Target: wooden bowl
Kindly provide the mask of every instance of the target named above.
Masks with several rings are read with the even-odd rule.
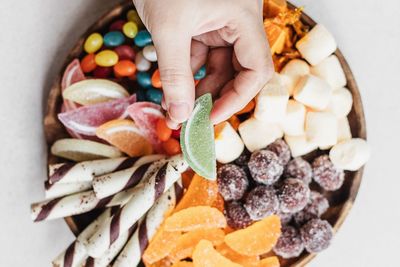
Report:
[[[82,35],[70,52],[64,62],[63,66],[55,80],[50,90],[47,105],[47,111],[44,120],[44,128],[48,150],[55,141],[68,135],[63,126],[57,119],[57,114],[60,110],[62,101],[60,87],[63,71],[72,59],[79,57],[83,54],[82,47],[84,41],[89,34],[96,31],[103,32],[105,27],[111,23],[114,19],[133,7],[131,0],[125,0],[103,16]],[[353,172],[346,172],[346,179],[341,189],[339,191],[323,193],[328,199],[331,206],[328,211],[324,214],[323,218],[329,221],[333,226],[335,232],[339,229],[349,212],[355,200],[362,179],[363,169]],[[335,53],[341,63],[347,78],[347,86],[353,96],[354,103],[351,112],[348,117],[352,133],[354,137],[366,138],[366,127],[365,120],[361,98],[356,82],[350,68],[339,49]],[[76,235],[86,227],[95,217],[101,211],[95,211],[88,213],[64,219],[72,231]],[[312,260],[315,255],[304,252],[300,257],[282,262],[282,266],[303,266],[307,263]],[[317,23],[304,13],[301,18],[304,23],[312,27]],[[55,163],[61,160],[48,153],[48,163]],[[290,3],[290,8],[295,8]]]

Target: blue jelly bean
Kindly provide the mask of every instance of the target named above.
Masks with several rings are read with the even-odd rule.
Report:
[[[125,41],[125,39],[124,34],[119,31],[111,31],[104,35],[104,45],[108,47],[116,47],[122,45]]]
[[[136,74],[136,78],[139,85],[144,88],[148,88],[152,86],[151,79],[151,75],[147,72],[139,72]]]
[[[204,65],[197,71],[199,72],[195,73],[194,78],[195,80],[199,80],[203,79],[206,75],[206,67]]]
[[[146,101],[146,90],[142,88],[139,88],[136,92],[137,101],[139,102]]]
[[[158,89],[152,88],[146,90],[146,99],[149,101],[160,105],[163,95],[162,91]]]
[[[139,31],[134,39],[135,45],[139,47],[144,47],[152,43],[152,39],[150,34],[149,32],[145,30],[140,30],[142,31]]]

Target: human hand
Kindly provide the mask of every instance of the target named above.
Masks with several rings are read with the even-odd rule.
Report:
[[[157,52],[159,69],[164,93],[163,106],[168,112],[168,126],[175,128],[189,117],[194,105],[195,96],[210,92],[216,100],[211,113],[211,120],[215,124],[225,120],[241,109],[256,95],[272,76],[274,70],[269,47],[263,26],[262,9],[262,0],[133,0],[139,15],[152,36]],[[195,92],[193,74],[207,62],[207,75],[198,85]]]

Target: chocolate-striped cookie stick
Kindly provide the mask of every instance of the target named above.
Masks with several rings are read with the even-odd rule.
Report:
[[[139,225],[135,232],[117,258],[112,267],[128,267],[137,266],[141,259],[143,253],[148,244],[149,240],[153,237],[163,221],[165,217],[165,215],[172,211],[176,204],[182,196],[183,189],[180,179],[174,185],[157,200],[152,208],[148,212],[143,219],[140,220]]]
[[[153,174],[166,163],[166,159],[161,159],[154,162],[148,163],[141,165],[136,165],[130,168],[116,172],[108,174],[95,177],[92,182],[95,193],[98,198],[104,198],[112,195],[120,191],[125,190],[134,186],[143,181],[143,177],[148,174]]]
[[[76,239],[66,250],[61,253],[52,261],[53,267],[81,267],[85,260],[88,256],[84,244],[83,246],[83,241],[90,237],[97,229],[102,222],[108,218],[110,218],[114,212],[119,208],[117,206],[112,208],[108,208],[90,224],[78,235]]]
[[[88,254],[93,257],[99,257],[113,244],[119,235],[121,233],[127,230],[139,220],[152,206],[157,199],[165,192],[180,178],[182,173],[189,167],[184,160],[182,155],[178,155],[171,158],[159,169],[157,173],[152,176],[149,180],[133,188],[132,198],[111,218],[104,223],[88,241],[87,248]]]
[[[52,165],[49,166],[49,177],[48,181],[50,184],[61,183],[89,182],[94,178],[92,177],[113,172],[132,167],[134,165],[140,165],[157,160],[165,156],[161,155],[150,155],[139,158],[122,158],[106,159],[87,161],[76,163],[64,163]]]
[[[59,183],[51,184],[47,181],[46,180],[44,184],[45,190],[45,198],[48,199],[56,198],[76,193],[86,191],[92,188],[92,182],[88,182],[66,183]]]

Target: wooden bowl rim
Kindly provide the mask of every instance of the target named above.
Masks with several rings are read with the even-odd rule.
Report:
[[[44,128],[48,149],[54,141],[53,131],[49,130],[50,126],[58,125],[56,115],[61,103],[60,85],[63,72],[72,59],[76,57],[80,54],[85,37],[97,30],[100,26],[110,22],[117,16],[132,5],[131,0],[123,0],[110,10],[103,15],[93,24],[89,27],[73,47],[68,54],[61,69],[55,79],[49,93],[47,110],[44,119]],[[354,77],[348,64],[340,50],[338,48],[335,53],[341,64],[346,75],[348,89],[352,92],[354,102],[353,106],[359,126],[355,136],[365,139],[367,138],[365,117],[360,93]],[[348,199],[344,203],[340,211],[338,211],[339,216],[333,227],[336,233],[346,218],[357,196],[363,173],[363,167],[361,169],[353,173],[352,181]],[[303,253],[291,266],[304,266],[314,258],[316,254]],[[79,235],[79,230],[77,225],[72,216],[64,219],[74,235]],[[301,19],[306,25],[313,27],[317,23],[303,11]],[[297,8],[294,4],[288,3],[290,8]],[[48,152],[48,162],[51,155]],[[352,128],[353,135],[354,133]]]

